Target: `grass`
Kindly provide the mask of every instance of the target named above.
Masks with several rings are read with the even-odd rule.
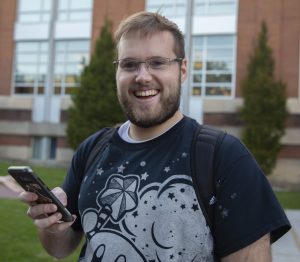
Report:
[[[36,229],[31,220],[26,216],[27,205],[15,199],[0,199],[0,261],[5,261],[9,262],[13,261],[24,262],[44,262],[57,261],[57,260],[48,255],[41,245],[37,237]],[[49,168],[34,166],[32,166],[33,170],[41,177],[50,189],[61,184],[66,173],[66,169],[60,168]],[[7,167],[10,165],[16,165],[19,163],[0,163],[0,175],[7,175]],[[69,262],[78,260],[79,252],[79,248],[74,254],[66,259],[60,260],[61,261]]]
[[[27,206],[18,200],[10,199],[0,199],[0,261],[5,261],[9,262],[13,261],[24,262],[36,262],[57,261],[45,252],[37,238],[36,229],[31,220],[26,215]],[[56,168],[33,166],[33,170],[41,177],[50,189],[61,184],[66,173],[66,169],[62,168]],[[284,209],[300,209],[300,192],[275,192],[278,199]],[[0,163],[0,175],[7,175],[7,167],[10,165],[16,165],[19,163]],[[80,249],[78,249],[74,254],[66,259],[60,260],[66,262],[77,261]]]

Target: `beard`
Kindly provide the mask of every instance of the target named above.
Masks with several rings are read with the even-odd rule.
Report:
[[[149,112],[149,109],[147,107],[143,108],[138,108],[137,110],[128,97],[123,95],[118,92],[118,96],[119,102],[122,108],[124,113],[130,121],[130,122],[139,127],[144,128],[154,127],[163,123],[172,117],[178,110],[180,105],[181,87],[181,76],[179,78],[176,85],[170,87],[166,87],[173,91],[171,91],[168,97],[160,97],[160,103],[158,107],[154,109],[154,112]]]

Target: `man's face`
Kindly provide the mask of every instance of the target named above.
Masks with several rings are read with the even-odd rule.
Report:
[[[186,62],[184,59],[182,63],[176,62],[172,62],[163,69],[157,70],[148,70],[144,63],[140,64],[139,70],[129,71],[124,70],[119,66],[116,74],[116,78],[119,102],[128,118],[132,123],[140,127],[150,127],[158,125],[164,122],[174,115],[179,108],[180,98],[181,82],[185,80],[186,76]],[[174,42],[173,36],[168,31],[162,31],[142,38],[139,34],[131,34],[125,38],[121,38],[118,48],[119,59],[134,59],[138,61],[144,61],[149,58],[160,57],[174,59],[176,56],[173,50]]]

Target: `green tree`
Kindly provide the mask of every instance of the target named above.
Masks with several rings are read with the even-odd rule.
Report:
[[[264,21],[261,26],[261,31],[255,44],[253,53],[250,57],[247,74],[241,85],[244,99],[244,104],[241,110],[241,117],[245,123],[245,127],[242,135],[242,139],[253,154],[263,170],[267,175],[271,173],[276,164],[277,156],[281,148],[280,139],[284,134],[285,122],[287,115],[285,86],[281,81],[277,81],[274,76],[274,71],[275,63],[271,49],[268,45],[268,30]]]
[[[80,78],[80,86],[77,91],[77,92],[72,95],[72,105],[68,111],[67,136],[69,144],[75,149],[83,140],[93,133],[104,127],[116,125],[125,119],[118,101],[117,96],[115,75],[116,69],[112,62],[115,57],[115,46],[111,32],[111,25],[107,20],[101,31],[100,36],[96,43],[95,49],[90,62],[84,69]]]

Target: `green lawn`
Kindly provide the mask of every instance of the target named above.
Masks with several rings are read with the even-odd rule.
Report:
[[[36,229],[31,220],[26,215],[27,206],[18,200],[12,199],[0,199],[0,261],[9,262],[35,262],[58,261],[51,257],[45,252],[37,238]],[[33,166],[34,171],[41,177],[50,189],[61,184],[66,173],[66,169],[60,168],[46,168]],[[0,163],[0,175],[7,175],[7,167],[10,165],[15,165],[18,163]],[[79,253],[79,249],[74,254],[66,259],[60,260],[61,261],[72,262],[77,260]]]
[[[9,262],[13,262],[17,261],[20,262],[57,261],[52,258],[44,251],[39,242],[36,235],[36,231],[35,227],[31,221],[26,215],[27,206],[23,203],[17,200],[0,199],[0,261]],[[49,168],[32,166],[33,170],[42,178],[49,188],[52,188],[61,184],[66,173],[66,169],[60,168]],[[300,209],[300,192],[275,192],[280,202],[285,209]],[[7,167],[16,163],[0,163],[0,175],[7,175]],[[78,249],[77,252],[67,259],[61,260],[59,261],[76,261],[78,257],[79,251]]]

